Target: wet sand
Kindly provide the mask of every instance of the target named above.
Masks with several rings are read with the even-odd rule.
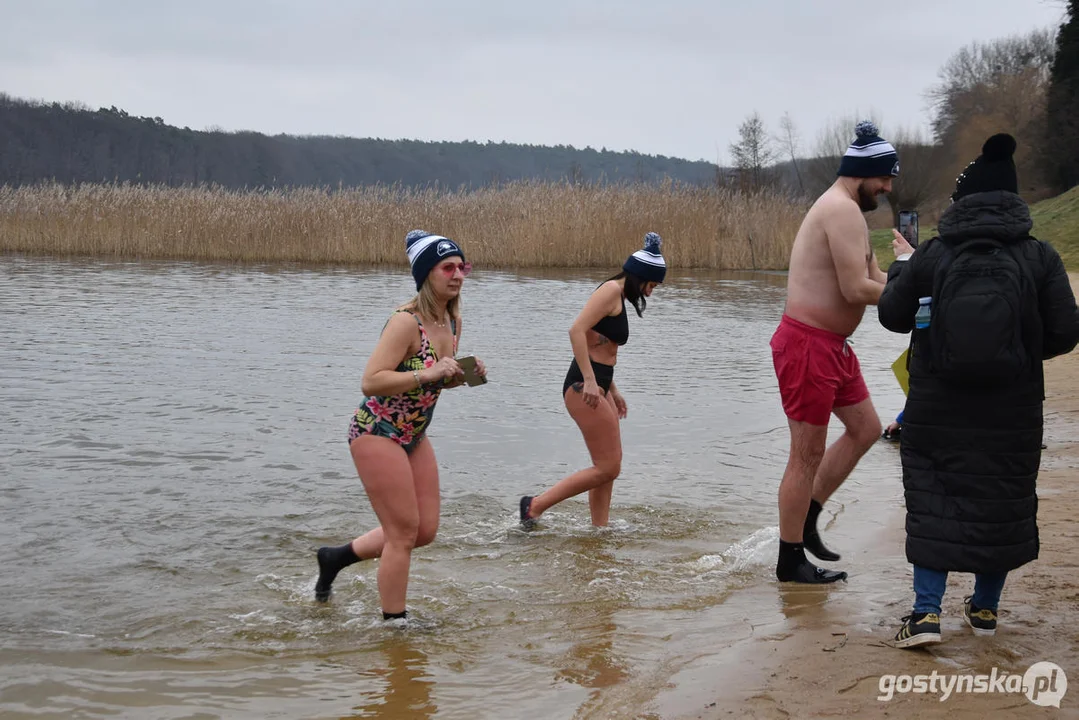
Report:
[[[927,649],[899,650],[889,644],[912,604],[911,571],[904,554],[902,490],[898,470],[888,494],[890,508],[877,516],[879,530],[868,535],[838,528],[854,522],[845,518],[826,534],[844,554],[843,566],[851,571],[850,583],[827,589],[782,589],[774,584],[753,589],[740,599],[753,635],[680,675],[663,716],[712,720],[717,718],[886,717],[950,718],[1017,717],[1079,718],[1079,585],[1076,581],[1079,493],[1079,351],[1046,363],[1045,444],[1039,483],[1040,558],[1010,574],[1002,597],[998,630],[994,637],[975,637],[962,619],[962,599],[973,591],[973,575],[953,574],[943,604],[942,643]],[[893,699],[881,702],[880,676],[885,673],[914,675],[1005,672],[1023,674],[1034,662],[1049,661],[1061,666],[1072,683],[1059,708],[1033,706],[1023,694],[955,694],[943,701],[940,694],[895,693]],[[851,551],[850,539],[860,535],[866,544]],[[1079,274],[1071,274],[1073,287],[1079,287]]]

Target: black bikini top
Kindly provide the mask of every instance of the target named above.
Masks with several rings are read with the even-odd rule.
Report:
[[[592,330],[602,335],[617,345],[626,345],[629,335],[629,329],[628,318],[625,306],[625,301],[623,298],[621,314],[614,316],[605,316],[591,328]]]

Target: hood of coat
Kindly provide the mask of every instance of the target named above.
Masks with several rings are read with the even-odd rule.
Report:
[[[1033,226],[1028,205],[1017,194],[1006,191],[993,191],[973,194],[962,198],[948,207],[942,215],[938,224],[938,232],[941,239],[950,244],[973,239],[988,239],[1004,242],[1018,242],[1027,239]]]

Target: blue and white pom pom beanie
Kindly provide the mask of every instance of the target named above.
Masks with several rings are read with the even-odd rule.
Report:
[[[415,280],[417,292],[421,289],[422,285],[433,268],[444,259],[455,255],[465,259],[464,253],[456,243],[448,238],[417,229],[409,232],[405,238],[406,250],[411,266],[411,272]]]
[[[666,271],[666,264],[661,252],[662,239],[656,232],[648,232],[644,239],[644,248],[632,254],[626,261],[623,266],[624,271],[631,273],[648,282],[663,283]]]
[[[863,178],[899,176],[898,156],[894,147],[888,142],[879,137],[877,128],[871,121],[865,120],[856,125],[856,139],[848,148],[841,161],[837,176]]]

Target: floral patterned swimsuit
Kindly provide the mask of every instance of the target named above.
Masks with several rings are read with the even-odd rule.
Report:
[[[353,416],[349,427],[348,444],[361,435],[374,435],[389,438],[403,447],[409,454],[424,438],[444,383],[440,380],[393,396],[365,397]],[[406,310],[397,310],[413,315],[419,327],[421,341],[419,351],[401,363],[396,370],[405,372],[418,371],[434,365],[438,359],[420,319],[416,314]],[[455,356],[457,348],[456,321],[451,318],[451,331],[453,335],[453,350]]]

